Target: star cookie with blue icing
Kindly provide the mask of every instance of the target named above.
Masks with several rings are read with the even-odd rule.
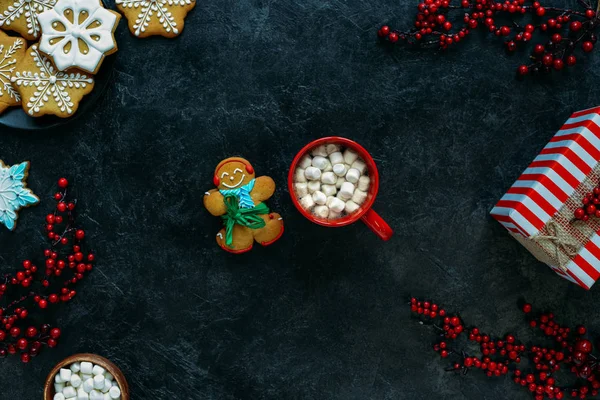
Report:
[[[0,159],[0,224],[4,225],[10,230],[14,230],[16,226],[16,221],[18,217],[18,211],[23,208],[31,206],[39,203],[39,198],[28,188],[25,182],[28,176],[29,164],[27,161],[10,167],[5,165]]]

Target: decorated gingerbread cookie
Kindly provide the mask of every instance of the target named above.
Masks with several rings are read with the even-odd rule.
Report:
[[[58,70],[63,71],[69,68],[77,68],[91,74],[96,74],[105,56],[118,51],[114,36],[114,32],[120,19],[120,14],[114,11],[105,9],[99,0],[58,0],[54,8],[39,14],[38,18],[42,33],[39,45],[39,50],[49,56]]]
[[[15,31],[28,40],[35,40],[41,35],[40,26],[38,20],[38,14],[52,8],[56,4],[56,0],[0,0],[0,28],[7,30]]]
[[[16,221],[18,217],[18,211],[22,208],[37,204],[39,200],[27,186],[25,182],[28,176],[29,162],[24,162],[8,168],[0,159],[0,224],[4,225],[10,230],[14,230],[16,226]]]
[[[268,176],[255,177],[254,167],[244,158],[234,157],[221,161],[216,168],[213,183],[218,188],[207,191],[204,197],[204,204],[207,210],[214,216],[221,216],[225,226],[217,235],[217,242],[221,248],[232,253],[243,253],[251,250],[255,241],[264,246],[270,245],[280,238],[284,230],[283,220],[279,214],[270,212],[269,208],[263,203],[271,197],[275,190],[275,182]]]
[[[184,28],[184,20],[190,10],[194,8],[195,4],[195,0],[116,0],[116,6],[124,15],[128,19],[128,23],[131,33],[140,38],[151,36],[158,35],[170,38],[178,36]]]
[[[11,78],[15,70],[16,63],[25,55],[27,45],[24,39],[20,38],[10,37],[0,31],[0,114],[8,107],[21,104],[21,98],[19,94],[13,86],[11,82]]]
[[[44,55],[39,52],[37,45],[32,45],[23,59],[17,63],[16,71],[10,80],[22,97],[22,106],[29,115],[36,117],[49,114],[64,118],[72,116],[78,108],[79,103],[84,96],[92,91],[95,82],[92,77],[76,69],[72,69],[62,72],[57,70],[54,66]]]

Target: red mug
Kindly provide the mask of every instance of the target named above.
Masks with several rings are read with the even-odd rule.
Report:
[[[340,137],[324,137],[311,142],[301,149],[292,162],[288,177],[288,189],[294,205],[304,217],[317,224],[328,227],[341,227],[354,223],[360,219],[376,234],[385,242],[391,238],[393,231],[387,223],[371,208],[378,192],[379,184],[379,175],[375,162],[371,156],[362,146],[355,142],[346,138]],[[300,159],[314,148],[326,144],[338,144],[346,148],[349,148],[359,154],[367,166],[370,180],[370,185],[366,200],[356,212],[338,219],[331,220],[318,217],[303,208],[299,202],[294,189],[294,174]]]

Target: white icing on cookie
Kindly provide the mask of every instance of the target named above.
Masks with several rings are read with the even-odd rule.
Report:
[[[29,162],[24,162],[11,167],[5,166],[1,159],[0,162],[0,224],[4,225],[10,230],[14,229],[18,217],[17,212],[22,208],[39,203],[39,199],[26,185],[26,179],[29,166]]]
[[[18,49],[22,48],[24,41],[21,39],[16,39],[12,46],[7,48],[3,45],[0,45],[0,97],[6,94],[17,102],[21,100],[18,92],[13,87],[10,81],[13,72],[15,68],[16,60],[13,56]]]
[[[166,32],[173,32],[176,36],[179,32],[175,19],[172,15],[170,8],[187,6],[195,2],[193,0],[116,0],[116,4],[126,8],[140,9],[140,12],[133,27],[135,29],[134,34],[138,36],[145,31],[154,14]]]
[[[9,26],[16,20],[24,16],[27,22],[27,33],[35,38],[39,37],[40,31],[40,26],[37,17],[38,13],[52,8],[56,4],[56,0],[16,0],[13,4],[8,6],[6,10],[0,12],[0,27],[5,26]]]
[[[37,114],[47,103],[51,97],[52,97],[62,113],[73,114],[73,103],[67,89],[83,89],[94,82],[93,78],[80,72],[72,73],[57,71],[50,61],[38,52],[37,45],[32,45],[30,54],[33,58],[37,67],[35,71],[30,70],[21,72],[16,72],[10,81],[17,86],[35,86],[37,89],[26,105],[26,111],[31,115]]]
[[[38,17],[42,32],[39,49],[52,58],[57,68],[62,71],[72,67],[76,67],[90,73],[94,73],[103,59],[104,55],[116,47],[113,32],[118,21],[117,15],[101,6],[98,0],[59,0],[54,8],[41,13]]]

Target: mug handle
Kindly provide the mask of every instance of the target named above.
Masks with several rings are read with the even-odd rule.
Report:
[[[388,224],[384,221],[382,217],[377,214],[376,212],[371,209],[369,209],[361,218],[364,223],[381,239],[385,241],[389,240],[393,234],[393,231]]]

